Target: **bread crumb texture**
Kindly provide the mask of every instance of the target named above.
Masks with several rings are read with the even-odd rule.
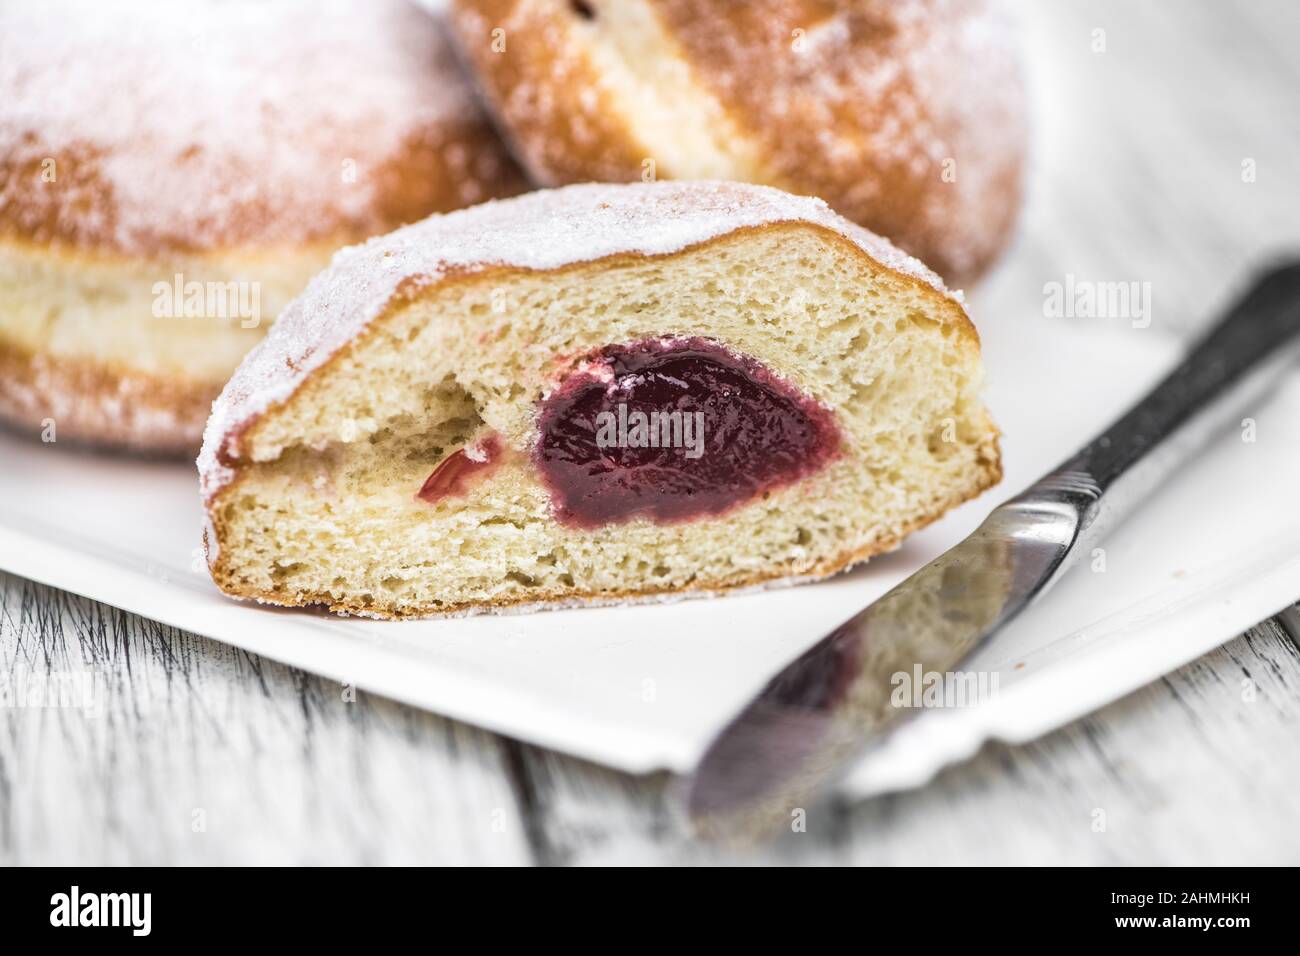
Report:
[[[442,216],[339,257],[244,365],[217,405],[200,461],[210,514],[209,559],[215,580],[227,593],[283,605],[323,604],[337,611],[388,617],[424,616],[503,608],[639,600],[680,593],[706,593],[823,576],[898,545],[904,536],[1000,479],[997,434],[981,402],[978,340],[960,303],[906,260],[868,254],[874,240],[843,221],[818,221],[817,206],[724,218],[705,229],[713,185],[579,187],[555,209],[613,203],[631,229],[612,244],[569,241],[577,250],[510,256],[452,250],[454,234],[482,232]],[[662,525],[643,518],[592,529],[560,524],[533,463],[538,405],[580,358],[605,345],[665,337],[704,337],[754,359],[832,411],[843,439],[840,454],[809,478],[765,492],[721,515]],[[467,491],[428,503],[415,496],[437,464],[491,433],[507,450]],[[697,209],[670,242],[639,233],[628,207],[665,188],[673,203]],[[423,245],[427,268],[393,270],[414,283],[372,273],[410,244]],[[778,202],[760,187],[724,187],[732,207]],[[347,299],[348,286],[356,294],[331,321],[297,311]],[[562,216],[549,233],[563,245]],[[502,250],[521,238],[496,237]]]

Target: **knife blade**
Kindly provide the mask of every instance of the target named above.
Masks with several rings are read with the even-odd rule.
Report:
[[[952,675],[973,650],[989,640],[1029,604],[1046,593],[1071,565],[1214,434],[1269,391],[1300,354],[1300,263],[1290,263],[1264,274],[1167,377],[1111,426],[1046,476],[995,509],[973,534],[825,636],[785,668],[717,735],[685,784],[684,803],[689,820],[700,836],[750,842],[788,821],[845,772],[875,739],[913,708],[897,692],[909,685],[900,675]]]

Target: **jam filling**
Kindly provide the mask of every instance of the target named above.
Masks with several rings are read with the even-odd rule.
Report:
[[[662,524],[721,514],[780,486],[791,484],[816,472],[838,453],[840,433],[829,411],[755,361],[702,338],[676,338],[608,346],[587,357],[539,406],[540,436],[533,459],[551,495],[557,520],[574,527],[594,527],[642,516]]]
[[[495,467],[502,454],[501,440],[497,435],[492,434],[472,444],[461,448],[445,458],[436,466],[415,496],[428,504],[434,504],[443,499],[466,494],[474,481]]]

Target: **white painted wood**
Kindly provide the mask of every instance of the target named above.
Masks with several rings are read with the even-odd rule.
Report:
[[[920,791],[875,798],[854,806],[809,810],[806,832],[788,834],[772,846],[746,853],[720,852],[693,844],[672,827],[670,780],[644,781],[638,787],[620,774],[528,748],[525,781],[532,791],[548,861],[579,864],[766,863],[947,864],[1294,864],[1300,860],[1300,833],[1293,824],[1300,807],[1300,652],[1280,626],[1267,622],[1219,650],[1087,718],[1027,746],[988,745],[972,762],[949,770]]]
[[[1300,674],[1300,613],[1265,623],[1215,653],[1028,747],[991,746],[919,791],[812,813],[807,830],[747,856],[724,855],[685,841],[670,812],[670,780],[631,778],[361,694],[350,704],[337,685],[67,594],[0,574],[0,863],[660,863],[728,861],[812,863],[1300,863]],[[1037,104],[1035,161],[1028,208],[1015,250],[975,299],[1004,304],[978,321],[1030,321],[1042,311],[1042,285],[1065,278],[1152,283],[1153,325],[1133,334],[1181,334],[1210,318],[1258,262],[1284,249],[1300,253],[1300,57],[1300,5],[1288,0],[1050,0],[1022,4]],[[89,708],[17,706],[18,689],[48,686],[49,677],[92,681]],[[1245,160],[1255,161],[1255,182],[1242,181]],[[1095,30],[1105,30],[1105,52],[1094,52]]]
[[[1300,861],[1300,731],[1300,652],[1281,626],[1269,621],[1212,655],[1041,741],[1022,747],[992,746],[920,791],[810,811],[807,829],[756,853],[725,853],[692,844],[673,809],[673,780],[636,778],[500,738],[365,694],[349,704],[340,686],[19,578],[0,574],[0,674],[4,678],[0,741],[0,863],[576,863],[829,862],[1276,863]],[[86,694],[43,707],[30,695],[53,685],[51,678]],[[1097,810],[1105,811],[1105,831],[1093,831]]]
[[[1048,0],[1017,3],[1025,34],[1034,107],[1033,165],[1028,206],[1014,250],[991,280],[989,299],[1042,303],[1042,284],[1072,275],[1085,280],[1150,282],[1154,304],[1151,332],[1178,332],[1209,320],[1263,260],[1280,253],[1300,254],[1300,193],[1294,174],[1300,167],[1300,60],[1294,52],[1300,39],[1300,6],[1289,0],[1258,0],[1237,4],[1208,0]],[[1242,163],[1254,160],[1255,181],[1244,183]],[[1097,30],[1104,31],[1104,52],[1094,52]],[[977,322],[1007,321],[1004,316],[976,315]]]
[[[530,859],[510,769],[512,744],[478,730],[362,693],[207,640],[6,574],[0,577],[0,861],[40,864],[318,863],[523,863]],[[45,706],[37,695],[55,685],[69,689],[62,706]]]

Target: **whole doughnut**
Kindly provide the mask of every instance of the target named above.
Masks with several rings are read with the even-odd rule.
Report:
[[[280,309],[340,247],[427,215],[519,191],[524,184],[462,72],[441,20],[402,0],[355,4],[341,0],[46,0],[0,5],[0,416],[28,434],[165,452],[196,450],[211,401],[250,346],[260,339]]]
[[[982,274],[1009,240],[1018,209],[1025,147],[1024,99],[1014,30],[998,3],[975,0],[453,0],[453,25],[517,154],[535,178],[547,184],[663,178],[731,179],[766,184],[826,199],[838,212],[893,240],[958,286]]]

